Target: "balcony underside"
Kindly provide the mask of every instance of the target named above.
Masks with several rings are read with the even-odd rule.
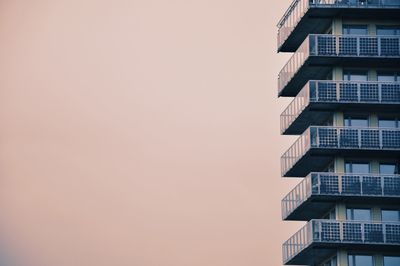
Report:
[[[307,82],[307,81],[319,79],[322,80],[326,78],[333,66],[350,67],[354,68],[361,67],[378,66],[382,68],[398,68],[400,63],[400,57],[388,57],[348,56],[316,56],[310,55],[290,80],[279,93],[279,96],[284,96],[295,97]]]
[[[287,38],[278,49],[279,52],[294,52],[305,39],[308,34],[315,34],[325,33],[331,24],[332,18],[336,17],[340,17],[352,19],[398,19],[400,16],[400,8],[381,8],[365,7],[361,8],[341,7],[323,6],[325,7],[310,7],[306,13]]]
[[[337,195],[311,195],[306,201],[301,204],[283,220],[307,221],[313,219],[317,219],[321,217],[334,207],[336,202],[350,202],[353,204],[361,204],[390,205],[394,205],[398,206],[400,203],[400,197],[389,196],[385,197],[381,196],[380,197],[374,196],[359,196]]]
[[[339,249],[343,249],[347,250],[367,252],[369,251],[378,252],[399,252],[399,246],[395,244],[394,245],[386,244],[375,244],[371,243],[367,244],[357,243],[335,243],[337,242],[325,243],[314,242],[306,248],[295,256],[286,262],[285,261],[285,265],[314,265],[321,262],[326,258],[332,254]]]
[[[337,103],[339,102],[310,102],[307,106],[282,134],[291,135],[295,135],[302,134],[309,126],[314,125],[322,125],[328,118],[332,116],[334,110],[338,110],[342,111],[361,112],[373,110],[381,114],[399,112],[400,108],[398,104],[367,103],[343,102]]]
[[[303,177],[307,175],[311,172],[321,172],[326,167],[328,163],[332,161],[335,156],[344,157],[371,158],[375,157],[384,158],[396,158],[400,156],[400,150],[380,149],[379,150],[369,149],[342,148],[341,148],[310,148],[287,172],[282,175],[285,177]]]

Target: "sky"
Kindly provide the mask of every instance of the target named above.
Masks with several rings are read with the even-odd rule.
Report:
[[[280,201],[300,179],[281,178],[279,158],[296,138],[279,135],[279,116],[291,99],[277,99],[277,74],[290,56],[276,53],[276,25],[291,1],[228,0],[0,0],[0,249],[4,259],[22,266],[249,266],[282,265],[281,244],[301,227],[301,223],[281,221]]]

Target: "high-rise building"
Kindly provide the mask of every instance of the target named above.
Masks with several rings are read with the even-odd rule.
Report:
[[[303,177],[300,182],[282,201],[282,215],[284,220],[306,221],[305,225],[283,244],[283,264],[288,265],[345,266],[400,266],[400,51],[400,0],[294,0],[278,24],[278,52],[294,52],[279,74],[278,93],[280,97],[295,97],[281,115],[281,133],[287,135],[301,135],[281,158],[282,177]]]

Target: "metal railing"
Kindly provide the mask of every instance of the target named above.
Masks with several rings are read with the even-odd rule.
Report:
[[[281,169],[283,175],[293,167],[311,148],[326,149],[346,149],[369,150],[400,150],[400,128],[368,128],[346,127],[318,126],[312,126],[307,129],[283,155],[281,158]]]
[[[278,92],[280,93],[294,76],[310,56],[333,57],[359,57],[388,58],[395,58],[400,57],[400,36],[384,36],[356,35],[341,35],[319,34],[310,34],[293,55],[279,73],[278,82]]]
[[[296,26],[307,12],[311,8],[315,7],[319,7],[330,8],[328,7],[337,8],[341,7],[346,8],[393,8],[400,7],[400,0],[294,0],[276,26],[278,26],[278,48],[285,42]]]
[[[400,104],[400,82],[376,82],[346,81],[309,81],[298,94],[283,112],[280,117],[281,123],[281,132],[283,133],[296,119],[310,103],[362,103],[371,104],[375,103],[390,104]]]
[[[282,201],[282,216],[284,219],[303,203],[309,199],[312,195],[337,196],[351,196],[386,197],[400,197],[400,175],[363,174],[351,173],[334,173],[322,172],[320,173],[312,173],[305,178],[289,193],[284,198]]]
[[[313,243],[332,243],[336,244],[340,243],[347,244],[363,244],[386,245],[400,245],[400,222],[383,222],[361,221],[352,221],[322,220],[311,220],[283,244],[283,261],[285,263],[292,259]]]

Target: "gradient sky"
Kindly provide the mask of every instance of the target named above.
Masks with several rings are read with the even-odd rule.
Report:
[[[290,99],[277,99],[277,74],[289,56],[276,54],[276,23],[292,1],[241,0],[0,0],[0,246],[3,253],[20,261],[18,266],[258,266],[281,265],[281,244],[300,227],[298,223],[281,221],[280,200],[300,180],[280,178],[279,158],[295,138],[279,136],[279,115]]]

